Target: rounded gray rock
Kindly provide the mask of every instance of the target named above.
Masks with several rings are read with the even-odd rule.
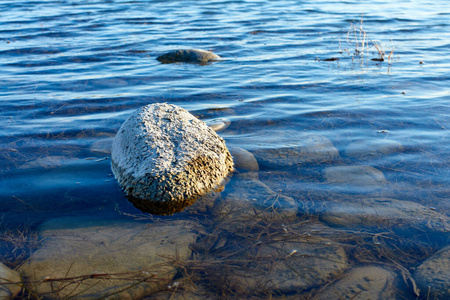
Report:
[[[0,261],[0,299],[14,299],[19,293],[22,289],[21,283],[21,278],[19,274],[15,271],[10,269],[2,263]]]
[[[262,220],[267,223],[275,222],[279,221],[288,222],[296,219],[298,208],[296,203],[293,198],[285,196],[275,192],[268,186],[256,179],[242,178],[235,180],[234,176],[226,187],[225,196],[220,200],[216,202],[212,212],[215,216],[225,220],[229,224],[233,224],[236,226],[248,226],[248,221],[257,219]]]
[[[191,256],[190,244],[196,240],[198,233],[194,230],[195,224],[189,221],[171,220],[164,222],[150,223],[111,218],[103,219],[96,216],[86,216],[84,217],[67,217],[50,220],[41,225],[39,234],[43,241],[38,250],[34,252],[28,260],[20,266],[19,272],[25,277],[24,283],[27,288],[46,299],[117,299],[124,300],[141,299],[157,291],[165,289],[177,272],[172,262],[171,257],[185,261]]]
[[[332,142],[326,137],[318,135],[309,135],[301,138],[297,145],[293,146],[278,148],[266,148],[256,149],[252,151],[256,158],[260,166],[260,167],[268,169],[277,170],[285,168],[289,168],[294,166],[307,164],[311,163],[316,164],[328,162],[334,162],[340,158],[338,150],[334,146]],[[293,137],[292,140],[295,141],[299,137]]]
[[[448,217],[414,202],[385,198],[350,197],[347,200],[327,203],[325,209],[321,213],[320,219],[330,225],[343,227],[356,228],[360,226],[391,228],[395,230],[405,230],[409,231],[414,230],[430,233],[443,233],[448,232],[447,224],[449,220]]]
[[[360,166],[343,166],[329,167],[323,170],[323,175],[327,183],[331,184],[339,188],[343,188],[348,189],[355,191],[370,191],[377,188],[381,187],[387,183],[386,179],[383,173],[377,169],[370,166]]]
[[[345,155],[349,157],[361,159],[375,158],[377,157],[390,155],[403,152],[404,148],[402,144],[396,141],[390,140],[380,139],[382,140],[363,140],[357,141],[352,143],[347,146],[345,151]]]
[[[215,120],[206,121],[206,124],[210,127],[216,132],[219,132],[224,130],[229,127],[231,123],[229,120],[225,119],[213,119]]]
[[[418,266],[414,275],[414,278],[420,290],[422,296],[428,296],[427,299],[450,299],[450,246],[448,246],[443,249],[426,260],[422,264]]]
[[[137,110],[123,123],[114,140],[112,147],[112,169],[114,174],[134,205],[144,211],[148,205],[151,209],[155,203],[177,206],[182,203],[190,202],[220,185],[221,183],[233,169],[233,161],[223,139],[218,135],[202,121],[196,118],[187,111],[177,106],[162,103],[147,105]]]
[[[320,224],[300,224],[303,222],[294,222],[283,225],[284,230],[265,238],[254,238],[244,241],[238,237],[244,234],[250,234],[251,226],[255,223],[248,220],[240,223],[247,228],[236,231],[237,234],[228,237],[226,243],[232,245],[239,245],[240,251],[228,251],[220,263],[216,263],[204,272],[210,277],[217,276],[210,284],[220,291],[231,292],[240,295],[239,299],[267,299],[261,296],[257,298],[252,296],[261,295],[298,293],[300,291],[309,290],[315,286],[324,284],[342,276],[345,271],[349,267],[346,253],[343,246],[331,240],[321,236],[318,231],[327,231],[327,227]],[[246,248],[247,242],[254,242],[251,247]],[[257,233],[258,224],[253,230]],[[269,223],[262,222],[262,224],[276,224],[271,222]]]
[[[397,293],[395,284],[396,274],[389,270],[376,266],[364,266],[353,269],[337,281],[324,287],[314,299],[318,300],[339,299],[356,299],[375,300],[396,299],[396,295]]]
[[[174,63],[178,62],[197,63],[206,63],[212,61],[219,60],[222,58],[216,54],[209,51],[202,50],[196,49],[186,49],[184,50],[178,50],[164,54],[158,57],[157,56],[157,60],[163,63]]]
[[[259,167],[258,163],[256,159],[252,153],[242,148],[238,147],[232,147],[229,149],[234,159],[236,169],[239,169],[243,171],[252,172],[257,172],[259,171]]]

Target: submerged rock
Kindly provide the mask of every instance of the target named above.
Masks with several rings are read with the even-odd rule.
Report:
[[[202,50],[196,49],[187,49],[185,50],[178,50],[164,54],[158,57],[157,56],[157,60],[163,63],[175,63],[179,62],[196,63],[206,63],[212,61],[219,60],[222,58],[216,54],[209,51]]]
[[[42,157],[32,161],[26,163],[20,166],[19,169],[43,168],[46,169],[53,169],[61,167],[61,166],[70,162],[76,161],[77,159],[65,157],[63,156],[49,156],[45,157]]]
[[[184,279],[179,280],[177,279],[170,283],[167,290],[156,293],[151,295],[147,300],[210,300],[217,299],[219,296],[212,291],[207,286],[203,286],[198,282],[193,283],[191,279]]]
[[[115,135],[108,133],[101,133],[95,136],[99,138],[91,145],[90,150],[93,152],[109,154],[111,153],[111,149],[113,141]]]
[[[222,219],[231,224],[235,224],[245,226],[249,224],[245,223],[250,220],[258,221],[261,220],[265,222],[280,221],[288,221],[296,219],[298,207],[292,198],[282,195],[271,190],[268,186],[256,179],[241,178],[233,181],[234,177],[226,188],[224,199],[217,201],[214,207],[214,213],[216,217]]]
[[[19,293],[22,289],[21,284],[21,277],[16,271],[12,270],[0,262],[0,299],[14,299]]]
[[[363,140],[354,142],[348,145],[345,150],[345,156],[361,159],[375,158],[380,156],[384,156],[403,152],[404,148],[402,144],[396,141],[390,140],[381,139],[379,140]]]
[[[340,158],[338,151],[328,138],[318,135],[310,135],[301,140],[301,145],[297,146],[278,148],[260,149],[256,149],[252,151],[262,168],[273,169],[277,170],[280,168],[286,168],[299,165],[311,163],[315,163],[315,164],[333,161]]]
[[[373,198],[349,197],[348,201],[331,202],[326,204],[324,210],[320,216],[321,220],[331,225],[355,228],[362,226],[398,229],[417,230],[425,232],[445,232],[448,230],[447,225],[449,218],[444,215],[423,206],[419,204],[408,201],[384,198]]]
[[[323,174],[325,179],[327,183],[331,184],[339,188],[347,189],[359,192],[370,191],[374,189],[379,188],[383,185],[387,183],[384,174],[380,171],[370,166],[339,166],[335,167],[329,167],[323,170]]]
[[[235,168],[239,171],[248,172],[257,172],[259,171],[259,167],[258,163],[256,159],[252,153],[242,148],[238,147],[230,147],[229,149],[232,156],[235,164]]]
[[[160,213],[157,208],[160,207],[168,213],[180,211],[187,205],[192,203],[198,197],[219,186],[222,182],[233,169],[233,161],[223,139],[204,123],[185,110],[174,105],[164,104],[151,104],[137,110],[126,120],[119,130],[114,140],[112,148],[112,169],[119,182],[135,206],[144,211],[152,213]]]
[[[216,132],[219,132],[224,130],[229,127],[231,123],[229,120],[225,119],[215,119],[213,120],[207,121],[206,124],[210,127]]]
[[[171,263],[172,258],[183,260],[188,259],[191,254],[189,244],[195,241],[197,234],[193,229],[194,224],[186,221],[171,221],[164,223],[144,223],[119,220],[104,220],[96,218],[75,218],[69,217],[48,221],[41,226],[40,233],[44,241],[42,247],[32,254],[29,260],[20,267],[20,271],[25,278],[26,285],[35,292],[39,294],[46,294],[46,298],[61,299],[69,298],[80,299],[139,299],[164,288],[172,279],[176,272],[175,268]]]
[[[414,274],[414,278],[420,290],[420,295],[429,299],[450,299],[450,247],[449,245],[426,260],[420,265],[417,268]]]
[[[234,243],[239,251],[228,253],[222,261],[218,262],[217,266],[205,271],[212,285],[216,285],[217,289],[237,294],[247,299],[246,295],[254,296],[260,294],[268,295],[275,294],[297,293],[325,283],[343,274],[348,267],[347,256],[342,246],[314,232],[328,231],[322,224],[302,224],[282,225],[283,230],[276,232],[271,232],[270,224],[264,223],[271,235],[267,236],[260,223],[254,228],[248,227],[229,238],[227,242],[228,248]],[[262,232],[252,239],[240,240],[239,235],[254,232]]]
[[[321,290],[317,296],[313,298],[317,300],[342,299],[380,300],[391,299],[395,300],[397,292],[395,285],[396,274],[393,272],[377,266],[366,266],[352,269],[349,273],[345,274],[342,278]]]

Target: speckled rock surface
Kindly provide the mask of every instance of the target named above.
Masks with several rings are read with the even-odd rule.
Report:
[[[21,290],[20,283],[21,283],[21,279],[19,275],[16,271],[12,270],[0,262],[0,299],[14,299],[18,295]],[[17,285],[13,283],[18,283]]]
[[[204,123],[196,118],[187,111],[174,105],[164,104],[151,104],[137,110],[127,119],[119,130],[114,140],[112,148],[112,169],[120,184],[128,195],[134,198],[145,209],[146,203],[170,203],[185,202],[204,194],[220,185],[223,180],[233,169],[233,161],[223,139]]]
[[[43,245],[18,269],[23,275],[28,287],[41,295],[46,293],[46,299],[139,299],[152,293],[164,289],[171,280],[177,271],[171,262],[171,256],[182,260],[189,259],[191,252],[189,245],[195,241],[197,233],[193,228],[194,224],[188,221],[172,221],[157,223],[148,223],[117,219],[104,219],[96,217],[85,217],[81,218],[67,217],[48,221],[41,225],[39,234],[43,239]]]
[[[196,49],[186,49],[184,50],[178,50],[164,54],[158,57],[157,56],[157,60],[163,63],[174,63],[178,62],[199,63],[206,63],[212,61],[222,59],[218,55],[209,51],[202,50]]]
[[[429,299],[450,299],[450,246],[447,246],[426,260],[420,265],[417,268],[413,276],[420,290],[420,295]]]
[[[396,289],[395,284],[396,274],[393,272],[377,266],[365,266],[363,267],[354,268],[346,274],[342,278],[321,290],[314,299],[317,300],[342,299],[377,300],[396,299]]]

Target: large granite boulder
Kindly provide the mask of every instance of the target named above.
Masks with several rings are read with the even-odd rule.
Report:
[[[137,110],[126,120],[117,133],[112,146],[112,169],[116,177],[134,205],[140,209],[152,213],[173,213],[181,210],[188,204],[192,203],[198,196],[203,195],[219,186],[222,182],[233,169],[233,161],[223,139],[202,121],[196,118],[187,111],[177,106],[162,103],[147,105]]]
[[[140,299],[153,293],[167,288],[177,271],[172,260],[188,260],[191,254],[190,245],[196,240],[197,232],[193,229],[196,225],[192,222],[172,220],[165,222],[146,223],[121,219],[103,219],[95,216],[79,218],[73,217],[60,218],[48,221],[41,225],[39,233],[43,240],[42,246],[19,269],[23,276],[26,287],[38,295],[45,295],[45,299]]]
[[[206,63],[211,61],[220,60],[220,56],[210,51],[201,50],[197,49],[186,49],[184,50],[178,50],[164,54],[158,57],[157,56],[157,60],[163,63],[174,63],[178,62],[197,63]]]

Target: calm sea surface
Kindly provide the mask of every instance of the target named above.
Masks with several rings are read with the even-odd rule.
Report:
[[[282,192],[304,206],[313,201],[316,193],[324,203],[330,200],[323,196],[329,187],[325,182],[323,170],[334,165],[362,165],[374,167],[383,173],[388,182],[375,192],[377,196],[413,202],[448,217],[450,213],[450,106],[450,4],[445,1],[412,0],[408,1],[215,1],[98,1],[0,1],[0,196],[1,230],[10,232],[27,227],[30,234],[43,222],[57,217],[96,214],[100,218],[123,213],[142,214],[126,200],[111,171],[109,147],[116,132],[127,117],[136,109],[147,104],[163,102],[179,105],[206,122],[225,119],[231,122],[230,126],[219,134],[231,145],[254,151],[265,149],[280,149],[301,144],[306,133],[329,138],[340,154],[339,162],[283,169],[261,167],[259,178],[273,190]],[[188,64],[161,64],[155,57],[169,51],[187,48],[211,50],[225,60],[206,65]],[[363,160],[346,155],[349,145],[359,141],[363,152],[371,152],[371,144],[387,140],[402,144],[402,151]],[[412,268],[449,241],[430,241],[428,252],[405,267]],[[338,191],[356,196],[371,191]],[[381,57],[374,44],[385,52],[384,61],[376,61]],[[6,245],[3,257],[12,258]],[[182,213],[169,218],[190,218]]]

